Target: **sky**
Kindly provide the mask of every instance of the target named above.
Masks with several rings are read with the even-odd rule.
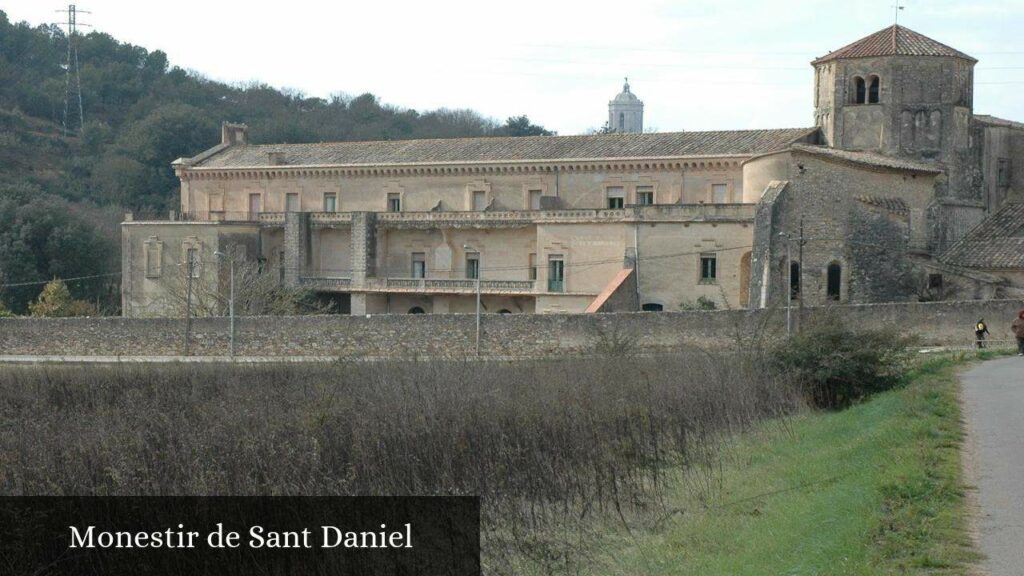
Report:
[[[375,94],[385,103],[413,109],[470,108],[497,119],[523,114],[559,134],[578,134],[601,126],[607,119],[607,102],[621,90],[624,76],[645,104],[645,128],[660,131],[803,127],[813,125],[812,59],[893,24],[895,0],[764,0],[633,0],[622,2],[549,0],[313,1],[262,2],[227,0],[81,0],[79,20],[120,40],[167,53],[171,64],[229,83],[260,82],[314,96]],[[1024,122],[1024,34],[1024,0],[903,0],[899,23],[980,59],[976,69],[975,111]],[[48,0],[0,0],[0,7],[11,20],[39,24],[58,21],[63,4]]]

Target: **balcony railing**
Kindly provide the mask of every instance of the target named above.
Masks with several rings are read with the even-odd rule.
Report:
[[[301,277],[299,280],[300,286],[306,287],[311,289],[330,290],[345,290],[351,287],[351,278],[308,277]]]
[[[471,279],[389,278],[381,279],[384,288],[409,289],[419,291],[440,291],[471,292],[476,290],[477,280]],[[535,282],[530,280],[480,280],[480,288],[482,292],[534,292]]]

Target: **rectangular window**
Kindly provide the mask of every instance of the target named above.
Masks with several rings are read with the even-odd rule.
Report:
[[[286,193],[286,204],[285,208],[286,212],[297,212],[300,210],[299,195],[298,193]]]
[[[562,255],[549,255],[548,288],[548,292],[564,292],[565,287],[564,264],[564,259]]]
[[[412,277],[418,279],[426,278],[426,270],[425,253],[419,252],[412,254]]]
[[[607,187],[607,207],[610,209],[619,209],[624,208],[625,192],[623,187]]]
[[[712,203],[721,204],[728,203],[728,188],[727,184],[712,184]]]
[[[337,211],[337,195],[334,193],[325,193],[323,197],[323,211],[332,213]]]
[[[466,255],[466,279],[476,279],[480,278],[480,255],[476,252],[468,252]]]
[[[717,276],[717,258],[715,253],[705,253],[700,255],[700,281],[703,283],[715,283]]]
[[[937,290],[941,291],[943,287],[943,275],[934,273],[928,275],[928,290]]]
[[[472,191],[472,205],[474,211],[484,211],[487,207],[487,195],[485,191]]]
[[[401,197],[399,193],[388,193],[387,198],[387,208],[389,212],[401,212]]]
[[[1006,158],[999,158],[997,162],[997,186],[1002,187],[1008,187],[1010,184],[1010,161]]]
[[[155,278],[162,276],[162,242],[155,240],[145,242],[146,263],[145,261],[146,277]]]
[[[638,186],[636,191],[637,195],[637,204],[643,206],[651,205],[654,204],[654,191],[652,186]]]
[[[249,213],[249,220],[257,220],[259,215],[261,211],[261,201],[260,194],[250,194],[249,197],[248,209]]]
[[[202,264],[199,249],[194,247],[189,247],[186,252],[186,262],[187,271],[191,276],[193,278],[199,278],[201,275],[201,270]]]
[[[529,203],[528,210],[541,210],[541,204],[542,190],[529,190]]]
[[[537,257],[536,253],[529,253],[529,262],[528,279],[532,281],[536,280],[538,275],[537,264]]]

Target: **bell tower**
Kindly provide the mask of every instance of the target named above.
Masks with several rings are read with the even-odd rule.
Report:
[[[821,128],[827,143],[836,148],[867,151],[922,160],[934,160],[952,164],[958,152],[968,148],[968,129],[972,112],[974,58],[902,26],[894,25],[812,61],[815,71],[815,124]]]
[[[634,94],[630,90],[630,86],[626,77],[622,92],[609,102],[609,116],[608,125],[611,131],[617,133],[643,133],[643,102]]]

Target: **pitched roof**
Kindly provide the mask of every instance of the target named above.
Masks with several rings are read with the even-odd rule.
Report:
[[[234,145],[201,158],[205,153],[190,160],[192,166],[207,168],[261,167],[271,165],[270,154],[274,153],[278,164],[286,166],[323,166],[516,162],[534,161],[721,156],[744,156],[784,149],[794,141],[809,138],[818,128],[785,129],[559,136],[502,137],[296,144]]]
[[[893,25],[861,39],[812,61],[813,65],[837,59],[846,59],[885,56],[948,56],[961,58],[976,62],[975,58],[921,34],[899,25]]]
[[[948,249],[938,258],[942,263],[970,268],[997,269],[1024,268],[1024,203],[1007,203]]]
[[[1014,121],[1000,118],[989,115],[977,114],[973,115],[973,119],[985,125],[1005,127],[1017,129],[1024,129],[1024,123]]]
[[[907,170],[926,173],[939,173],[943,171],[941,167],[935,164],[891,157],[872,152],[842,150],[823,146],[800,144],[792,144],[791,149],[816,155],[834,158],[840,160],[874,167],[901,170]]]

